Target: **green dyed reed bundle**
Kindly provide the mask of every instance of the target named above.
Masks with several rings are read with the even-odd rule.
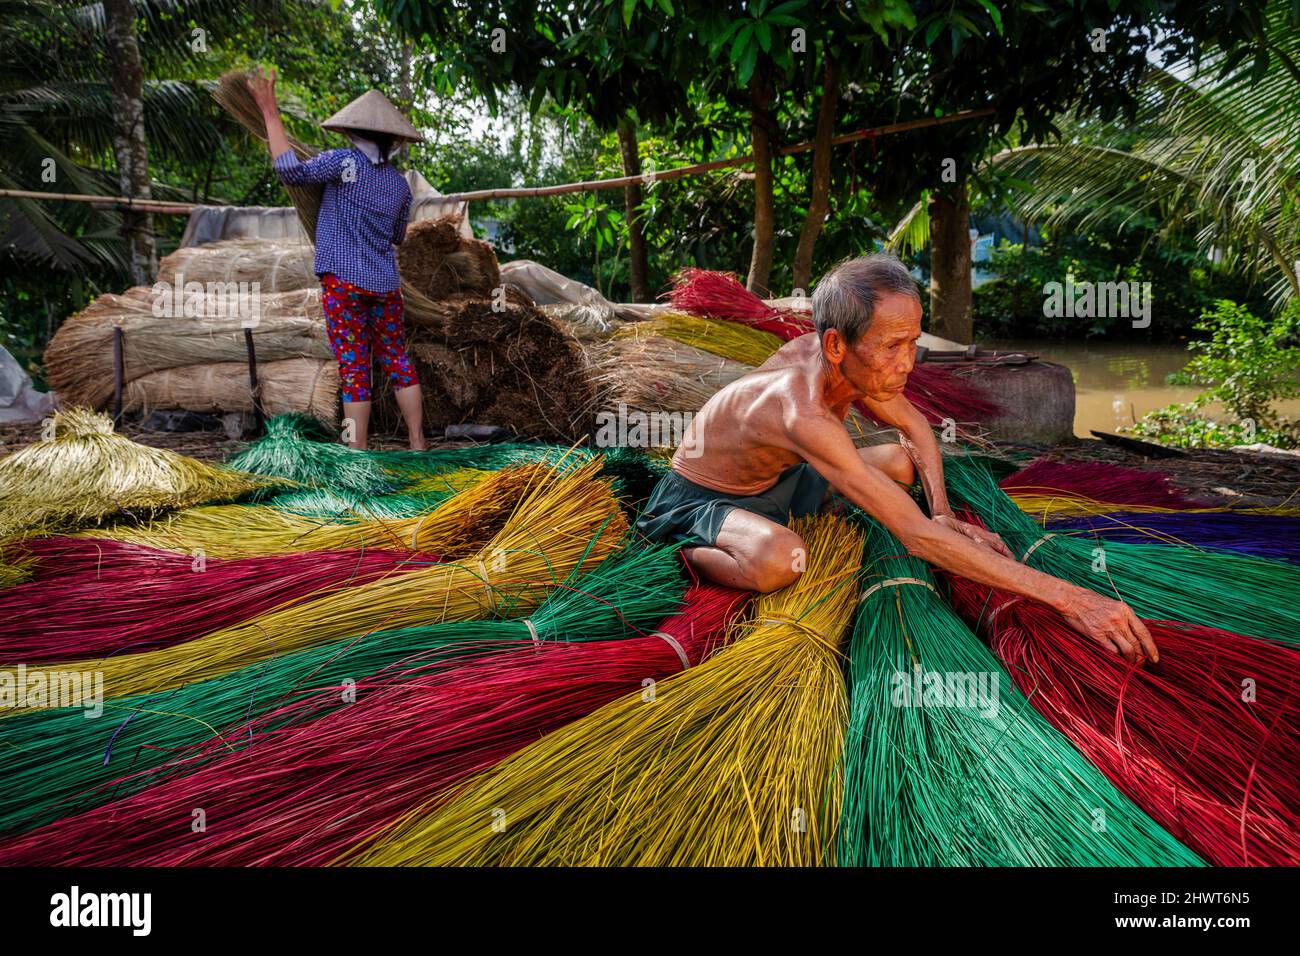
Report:
[[[894,537],[874,522],[868,522],[862,601],[852,638],[850,720],[844,755],[845,794],[838,842],[842,864],[895,866],[984,865],[1115,866],[1194,865],[1200,861],[1125,797],[1028,703],[993,656],[937,594],[927,564],[909,556]]]

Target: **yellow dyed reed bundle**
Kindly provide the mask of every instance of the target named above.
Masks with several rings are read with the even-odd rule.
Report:
[[[452,621],[479,620],[508,609],[512,615],[524,614],[541,604],[550,588],[578,570],[591,570],[615,549],[629,528],[607,480],[596,477],[601,463],[594,460],[563,475],[542,465],[525,466],[528,481],[520,494],[517,475],[505,471],[482,482],[475,491],[500,483],[500,493],[518,501],[502,529],[475,555],[458,564],[436,563],[265,614],[197,639],[160,650],[109,658],[59,664],[59,671],[101,675],[105,698],[168,690],[327,641],[383,630]],[[0,712],[7,715],[33,708],[19,707]],[[70,707],[81,701],[64,699],[61,703]]]
[[[785,343],[776,335],[735,322],[709,319],[680,312],[668,311],[658,313],[650,320],[627,325],[616,334],[615,338],[657,336],[675,340],[732,361],[751,366],[759,366]]]
[[[843,791],[839,762],[848,717],[839,646],[856,604],[862,534],[840,519],[824,515],[795,524],[806,541],[807,569],[794,585],[756,600],[751,623],[739,626],[739,640],[704,663],[639,694],[626,696],[525,748],[454,793],[403,819],[369,846],[339,861],[365,865],[813,865],[834,863],[834,839]]]
[[[110,417],[78,407],[53,416],[53,437],[36,442],[0,460],[0,538],[66,530],[122,513],[147,512],[183,508],[209,501],[236,498],[260,488],[294,485],[290,482],[216,467],[168,450],[144,447],[115,432]]]
[[[123,525],[87,532],[84,536],[117,540],[160,549],[188,553],[198,551],[213,558],[236,558],[325,550],[375,548],[415,551],[447,558],[472,553],[500,528],[534,473],[526,469],[511,469],[496,474],[468,468],[423,479],[402,493],[411,494],[457,491],[457,496],[422,514],[404,518],[384,518],[371,514],[362,506],[328,518],[303,515],[264,505],[222,505],[189,509],[144,525]],[[484,485],[484,478],[490,473],[501,480]]]
[[[34,560],[8,557],[0,562],[0,589],[21,583],[29,579],[32,575],[35,564]]]

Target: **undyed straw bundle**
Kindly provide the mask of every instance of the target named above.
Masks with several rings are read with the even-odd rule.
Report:
[[[1067,626],[1054,609],[960,579],[952,580],[953,599],[965,618],[988,633],[993,649],[1037,708],[1130,797],[1172,833],[1217,866],[1300,865],[1300,685],[1296,650],[1214,629],[1156,621],[1145,621],[1161,653],[1160,664],[1144,667],[1123,660]]]
[[[852,611],[862,544],[860,534],[843,521],[827,516],[795,523],[806,543],[807,569],[795,584],[754,601],[754,621],[739,640],[704,663],[641,693],[626,696],[538,741],[471,782],[443,808],[411,815],[354,862],[370,865],[755,865],[812,865],[832,862],[842,783],[837,770],[847,714],[838,647]]]
[[[281,479],[271,479],[212,466],[170,451],[142,446],[115,432],[110,417],[78,408],[55,414],[52,438],[40,440],[0,460],[0,540],[26,534],[62,531],[122,513],[150,513],[187,507],[207,501],[233,499],[259,489],[289,484]]]
[[[314,853],[323,863],[351,844],[359,806],[374,820],[389,821],[471,768],[486,765],[571,717],[581,716],[640,682],[666,653],[679,668],[669,644],[655,637],[638,646],[633,641],[679,605],[684,585],[675,548],[629,548],[553,591],[530,618],[441,623],[360,635],[281,656],[172,691],[110,701],[102,718],[90,721],[75,707],[20,715],[0,727],[9,746],[0,750],[0,832],[27,831],[73,813],[82,819],[60,822],[24,852],[45,862],[73,853],[107,862],[290,862]],[[222,820],[220,831],[197,835],[181,830],[161,841],[173,797],[185,803],[206,787],[205,806]],[[718,637],[723,607],[734,606],[737,591],[718,601],[696,589],[695,602],[683,615],[703,640]],[[623,649],[575,657],[555,650],[577,641],[614,642]],[[337,770],[345,772],[337,785],[313,796],[308,784]],[[84,829],[73,849],[52,849],[61,835]],[[344,817],[328,834],[320,825],[331,808]],[[143,846],[127,838],[137,825],[150,833]],[[360,763],[347,763],[372,743],[378,752]],[[271,819],[263,811],[272,799],[283,808]],[[395,747],[397,730],[407,735],[408,751]],[[470,669],[470,656],[493,658]],[[449,680],[441,675],[458,667],[466,672]],[[136,801],[123,799],[148,787],[151,791]],[[86,812],[113,801],[103,815]],[[689,647],[695,632],[676,635]],[[178,779],[202,771],[192,783]],[[303,735],[286,733],[303,724]]]
[[[628,527],[607,483],[594,478],[598,463],[593,462],[559,477],[538,465],[525,472],[523,489],[518,474],[507,472],[494,476],[440,508],[469,512],[498,506],[492,499],[518,501],[502,529],[479,552],[460,563],[432,564],[424,569],[391,576],[283,610],[274,611],[177,646],[155,651],[61,664],[63,673],[101,673],[104,695],[109,698],[163,690],[206,679],[285,653],[363,632],[455,620],[483,619],[508,603],[524,611],[536,606],[548,590],[580,568],[593,567],[610,554]],[[78,705],[85,696],[84,688],[63,705]],[[28,705],[2,713],[14,714],[32,708]]]
[[[997,661],[937,594],[928,568],[879,525],[869,521],[862,605],[851,644],[851,710],[844,760],[845,792],[840,834],[840,860],[842,864],[881,866],[993,865],[1112,866],[1195,865],[1198,859],[1125,797],[1032,708]]]

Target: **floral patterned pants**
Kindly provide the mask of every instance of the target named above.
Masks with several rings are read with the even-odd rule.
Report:
[[[322,298],[330,344],[339,366],[342,401],[349,403],[366,402],[372,398],[371,377],[372,348],[395,390],[418,384],[417,375],[406,353],[404,323],[404,304],[400,291],[374,293],[340,279],[332,273],[321,275]]]

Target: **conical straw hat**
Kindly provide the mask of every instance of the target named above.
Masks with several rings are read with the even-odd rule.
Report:
[[[422,142],[423,136],[380,91],[372,89],[350,103],[320,124],[323,129],[339,132],[346,130],[366,130],[387,133],[404,140]]]

